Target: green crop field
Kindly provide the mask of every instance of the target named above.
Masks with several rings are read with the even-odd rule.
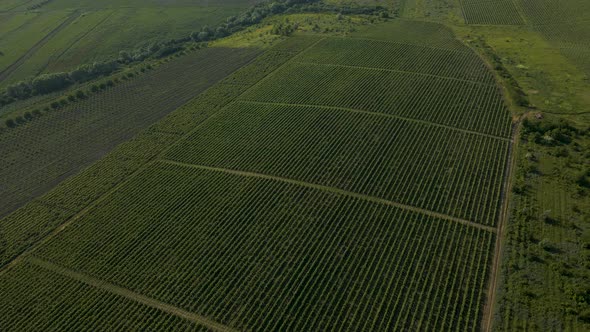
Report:
[[[0,331],[590,331],[590,75],[590,4],[583,0],[239,0],[201,0],[0,0],[0,89],[0,185]],[[78,65],[97,61],[72,73]],[[12,84],[35,75],[38,79]]]
[[[5,248],[6,263],[34,241],[21,225],[28,220],[39,230],[32,238],[48,236],[24,262],[88,283],[88,277],[128,290],[127,298],[148,298],[194,314],[211,322],[236,330],[329,330],[446,329],[477,330],[480,325],[495,241],[511,137],[511,118],[493,77],[479,57],[458,43],[445,28],[416,23],[417,31],[439,31],[440,37],[409,44],[402,33],[411,23],[360,31],[363,37],[348,38],[290,37],[149,129],[141,138],[122,145],[99,163],[6,218],[5,234],[10,234],[10,243],[22,243]],[[51,230],[62,222],[71,225],[60,231]]]
[[[0,87],[44,73],[68,71],[80,65],[116,57],[123,50],[132,50],[158,41],[184,37],[206,25],[215,25],[223,21],[228,17],[237,14],[257,1],[243,0],[226,0],[213,3],[206,1],[176,1],[172,4],[167,1],[83,1],[53,0],[46,3],[41,1],[27,1],[19,6],[14,3],[3,3],[0,8]],[[32,9],[34,3],[41,3],[40,7]]]
[[[462,0],[462,8],[466,23],[471,24],[483,24],[506,25],[520,25],[524,23],[514,3],[514,0]]]
[[[461,0],[465,22],[469,24],[502,25],[522,25],[527,24],[540,33],[557,48],[560,49],[561,53],[583,70],[586,74],[590,75],[590,29],[588,13],[590,12],[590,5],[589,1],[573,0],[562,1],[554,0],[489,0],[485,1],[477,0]]]
[[[0,215],[4,215],[50,189],[62,180],[84,168],[104,155],[118,144],[130,138],[138,132],[152,124],[231,72],[249,61],[260,52],[255,49],[243,49],[209,48],[189,54],[142,74],[135,78],[56,111],[51,111],[38,119],[16,128],[6,129],[0,133],[0,148],[3,152],[0,161],[5,166],[0,169],[0,177],[5,179],[0,190],[0,199],[3,203],[0,209]],[[220,57],[224,58],[224,62],[217,61]]]

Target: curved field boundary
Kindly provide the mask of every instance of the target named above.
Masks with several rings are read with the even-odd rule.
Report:
[[[0,83],[6,79],[18,68],[28,59],[50,40],[52,38],[64,28],[75,20],[80,15],[80,11],[74,11],[68,18],[39,41],[17,60],[1,72],[0,73]]]
[[[311,62],[297,61],[293,63],[308,65],[349,68],[368,70],[399,73],[409,74],[427,77],[437,78],[454,81],[471,83],[480,85],[489,86],[494,86],[495,84],[476,81],[473,80],[463,79],[446,76],[431,74],[412,71],[401,70],[362,66],[357,66],[340,64],[326,63],[319,63]]]
[[[324,109],[330,109],[346,111],[356,113],[360,113],[396,119],[444,128],[470,134],[501,140],[507,142],[512,142],[512,139],[501,136],[494,135],[466,129],[459,128],[438,123],[417,119],[410,118],[391,114],[348,108],[334,106],[330,106],[307,104],[301,104],[279,103],[248,100],[239,100],[240,103],[256,104],[261,105],[286,106],[303,107],[310,107]]]
[[[263,179],[275,180],[312,188],[331,192],[356,198],[396,207],[402,209],[420,213],[442,219],[455,222],[490,232],[494,233],[496,232],[496,228],[480,224],[466,220],[408,205],[403,204],[380,198],[352,192],[332,187],[325,186],[287,178],[251,172],[234,170],[230,169],[192,164],[164,159],[161,160],[161,162],[179,166],[219,172],[249,177],[255,177]]]
[[[214,331],[227,332],[236,330],[202,316],[176,307],[154,299],[136,293],[130,290],[95,278],[54,264],[31,256],[28,261],[38,266],[58,274],[94,287],[135,301],[140,303],[160,310],[168,313],[204,326]]]

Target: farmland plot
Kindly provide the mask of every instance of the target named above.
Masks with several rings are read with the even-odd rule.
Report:
[[[254,49],[228,49],[212,48],[198,51],[164,65],[133,80],[116,86],[103,93],[91,95],[87,100],[72,104],[64,109],[52,112],[23,126],[3,131],[0,135],[1,164],[0,177],[4,180],[0,189],[0,216],[4,215],[51,188],[65,178],[72,175],[101,157],[118,144],[126,140],[186,102],[211,85],[256,56],[260,52]],[[224,58],[223,62],[219,60],[220,56]]]
[[[508,25],[521,25],[525,23],[513,1],[511,0],[462,0],[462,7],[464,18],[467,24]]]
[[[331,330],[356,331],[415,330],[475,330],[479,329],[496,235],[496,227],[510,141],[510,117],[484,65],[467,48],[453,51],[402,44],[335,39],[311,40],[304,38],[286,45],[302,52],[287,53],[287,63],[279,49],[267,54],[272,65],[244,69],[210,89],[212,99],[197,100],[151,128],[149,133],[171,144],[128,175],[108,190],[93,194],[92,188],[73,180],[38,201],[46,205],[75,210],[78,216],[67,219],[67,225],[40,243],[16,265],[30,262],[82,282],[91,278],[125,289],[131,297],[146,298],[197,315],[231,330]],[[204,117],[200,115],[215,98],[229,96]],[[398,91],[407,83],[422,87],[408,97]],[[437,94],[428,102],[435,86],[448,84],[449,96]],[[483,101],[473,101],[475,88],[484,90]],[[380,99],[358,103],[366,94],[375,98],[379,93]],[[12,316],[11,324],[22,324],[23,316]],[[437,59],[438,66],[426,65],[427,59]],[[310,90],[332,91],[325,97]],[[69,194],[81,188],[88,196]],[[366,57],[354,57],[349,47]],[[189,125],[186,119],[202,119]],[[369,85],[370,80],[387,83]],[[69,206],[69,197],[78,203]]]
[[[406,121],[375,114],[317,107],[275,105],[239,102],[234,104],[213,121],[204,124],[188,138],[171,149],[165,157],[175,161],[273,175],[336,188],[386,199],[494,226],[498,212],[503,166],[506,162],[508,141],[411,121]]]
[[[66,223],[75,215],[103,197],[115,187],[137,172],[181,137],[188,134],[197,126],[224,107],[257,82],[302,50],[316,42],[319,38],[311,37],[297,37],[278,44],[247,65],[204,92],[139,135],[128,141],[117,146],[114,150],[101,160],[72,177],[62,182],[48,193],[9,215],[0,222],[0,267],[5,265],[43,238],[50,235],[57,227]],[[173,71],[170,75],[178,75]],[[237,55],[238,50],[232,50]]]
[[[37,253],[40,258],[127,288],[136,292],[199,314],[236,329],[273,330],[385,330],[394,327],[406,329],[430,329],[473,328],[481,307],[481,289],[484,282],[494,237],[491,232],[361,199],[280,181],[231,174],[157,162],[87,215],[85,221],[70,228]]]
[[[126,330],[157,330],[182,331],[207,331],[207,329],[192,322],[111,293],[71,279],[31,263],[27,262],[3,276],[0,290],[3,299],[0,305],[0,325],[3,331],[63,331],[82,330],[103,331]],[[13,317],[23,317],[17,321]]]
[[[590,3],[586,1],[576,0],[559,1],[555,0],[543,0],[539,1],[525,0],[518,0],[523,10],[535,30],[539,31],[542,35],[556,47],[560,49],[561,53],[588,75],[590,75],[590,24],[587,23],[590,19]]]

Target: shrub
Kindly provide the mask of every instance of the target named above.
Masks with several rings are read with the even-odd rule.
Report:
[[[12,119],[7,119],[5,123],[7,127],[12,128],[16,127],[17,125],[17,123]]]

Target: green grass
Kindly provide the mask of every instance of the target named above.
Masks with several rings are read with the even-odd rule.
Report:
[[[584,111],[590,103],[590,87],[586,74],[569,61],[559,49],[555,47],[540,34],[526,27],[478,26],[479,27],[471,26],[467,27],[455,27],[458,36],[477,47],[476,37],[482,37],[492,48],[527,94],[532,105],[541,111],[556,113],[579,113]]]
[[[46,71],[50,72],[67,70],[72,68],[72,63],[89,63],[96,60],[117,56],[120,50],[132,50],[138,46],[147,45],[152,42],[167,39],[184,37],[206,25],[214,25],[239,12],[240,8],[211,7],[203,8],[199,7],[173,8],[141,8],[119,9],[110,13],[108,19],[93,29],[82,39],[78,40],[73,44],[58,58],[50,62]],[[56,42],[65,37],[61,35],[56,37]]]
[[[532,1],[528,0],[519,0],[522,10],[528,19],[529,23],[557,48],[573,63],[581,69],[590,78],[590,41],[590,25],[588,24],[590,8],[590,4],[586,1],[574,0],[561,1],[551,0]]]
[[[54,0],[42,8],[46,10],[67,9],[75,8],[92,9],[115,8],[127,8],[131,7],[136,8],[144,8],[165,7],[172,8],[177,7],[182,8],[198,6],[198,7],[217,6],[221,5],[225,7],[245,7],[260,1],[244,0],[224,0],[213,2],[209,0],[125,0],[124,2],[117,0],[103,0],[99,1],[91,0]]]
[[[8,34],[17,29],[28,22],[38,17],[40,15],[37,13],[0,13],[0,36],[3,37]]]
[[[21,6],[23,1],[21,0],[2,0],[4,1],[0,2],[0,10],[3,11],[7,11],[11,10],[16,9],[20,6]]]
[[[4,55],[0,56],[0,71],[4,70],[19,58],[25,54],[32,46],[38,42],[61,23],[69,13],[65,12],[46,12],[28,20],[16,29],[11,29],[6,33],[3,34],[0,40],[0,50]]]
[[[449,21],[455,23],[463,23],[463,17],[461,7],[460,0],[403,0],[401,3],[401,15],[405,18],[423,20],[429,20],[441,22]]]
[[[64,28],[49,42],[35,52],[35,54],[16,70],[1,84],[7,85],[12,82],[35,76],[46,71],[51,72],[70,69],[74,66],[70,63],[61,68],[55,68],[54,63],[60,61],[61,56],[65,53],[78,42],[84,38],[88,38],[88,34],[99,25],[103,23],[113,13],[109,11],[97,11],[83,14],[70,24]]]

